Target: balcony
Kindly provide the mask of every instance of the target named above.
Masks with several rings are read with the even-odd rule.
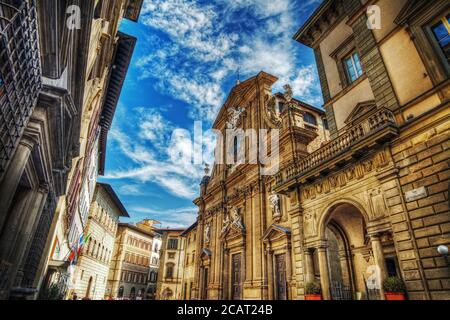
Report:
[[[276,182],[275,190],[280,191],[296,184],[315,179],[341,167],[348,163],[353,159],[362,157],[366,152],[377,145],[381,145],[389,141],[398,135],[398,128],[393,113],[387,109],[383,108],[373,113],[347,129],[345,133],[336,138],[301,160],[284,168],[275,176]]]
[[[39,50],[35,0],[11,0],[0,2],[0,179],[14,153],[15,149],[21,137],[36,104],[41,87],[41,74]]]

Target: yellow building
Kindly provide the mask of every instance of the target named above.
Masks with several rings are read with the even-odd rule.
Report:
[[[111,123],[121,86],[128,64],[120,63],[130,56],[136,39],[117,32],[122,16],[137,21],[143,0],[87,0],[74,3],[68,0],[53,0],[43,1],[29,0],[17,1],[7,0],[0,3],[1,39],[0,106],[2,117],[0,124],[0,217],[0,299],[14,298],[21,299],[36,297],[45,277],[44,288],[55,277],[62,295],[67,281],[67,264],[64,260],[82,231],[85,225],[97,173],[97,149],[104,150],[107,132]],[[104,161],[104,152],[100,155]]]
[[[158,233],[162,234],[162,246],[160,252],[160,261],[158,273],[158,278],[156,292],[156,300],[178,300],[182,299],[183,286],[182,288],[184,268],[185,246],[185,239],[182,235],[185,229],[158,229]]]
[[[182,290],[181,299],[186,300],[191,300],[193,296],[192,296],[195,278],[195,266],[196,248],[197,226],[197,222],[195,222],[180,235],[184,238],[184,261],[182,267],[182,271],[183,276],[182,283]]]
[[[332,139],[318,142],[320,129],[311,126],[309,112],[320,122],[322,113],[292,99],[292,93],[287,86],[281,109],[270,91],[277,78],[264,72],[234,87],[216,120],[214,128],[223,132],[225,128],[240,129],[280,129],[280,169],[276,174],[265,176],[260,173],[268,166],[262,163],[234,165],[215,164],[211,175],[202,180],[200,197],[194,201],[199,207],[197,233],[196,266],[193,299],[305,299],[305,286],[312,281],[319,281],[324,299],[384,299],[383,281],[388,277],[398,277],[405,283],[408,299],[450,299],[450,271],[445,257],[440,255],[437,248],[450,245],[449,181],[450,137],[449,82],[450,70],[448,45],[440,37],[449,35],[448,1],[395,1],[325,0],[295,35],[295,40],[314,49],[325,103],[326,117]],[[247,155],[252,153],[247,144],[243,144]]]
[[[53,211],[48,228],[49,230],[44,250],[45,256],[41,259],[36,286],[45,288],[56,284],[61,292],[67,292],[67,287],[74,290],[74,266],[69,266],[68,258],[76,248],[79,238],[84,234],[98,174],[104,175],[107,136],[111,125],[136,42],[135,38],[118,31],[122,18],[137,21],[143,0],[117,0],[111,1],[90,0],[82,2],[79,7],[71,6],[73,15],[83,14],[81,30],[75,24],[73,32],[82,32],[84,37],[83,46],[78,50],[71,50],[84,59],[76,71],[82,74],[77,77],[78,82],[74,86],[79,94],[77,102],[80,106],[78,119],[71,137],[78,148],[71,153],[70,163],[59,173],[67,178],[67,183],[53,207]],[[61,79],[49,79],[49,85],[63,83],[68,75],[61,71]],[[53,4],[55,9],[60,7]]]
[[[150,260],[152,256],[152,251],[154,232],[148,228],[144,221],[143,223],[133,224],[119,223],[114,246],[114,249],[109,268],[109,274],[106,295],[114,299],[122,299],[141,300],[145,299],[147,295],[148,279],[150,272]]]
[[[117,229],[120,217],[129,217],[128,213],[110,185],[101,183],[97,183],[97,185],[86,228],[85,233],[88,239],[84,245],[84,249],[79,257],[74,274],[74,285],[73,289],[69,294],[70,297],[74,292],[78,298],[86,298],[94,300],[101,300],[108,297],[106,294],[106,289],[109,272],[109,268],[113,252]]]

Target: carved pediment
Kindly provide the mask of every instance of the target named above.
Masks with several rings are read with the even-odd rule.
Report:
[[[226,127],[227,122],[230,122],[230,110],[234,116],[235,113],[233,110],[241,108],[246,109],[256,96],[258,86],[262,87],[267,88],[271,87],[278,79],[274,76],[264,72],[260,72],[259,74],[245,81],[238,84],[233,88],[228,96],[226,101],[220,110],[218,115],[213,125],[213,128],[220,130]]]
[[[202,260],[206,260],[211,258],[212,254],[212,253],[208,248],[204,248],[202,249],[201,258]]]
[[[266,231],[261,239],[265,242],[270,242],[270,241],[275,239],[284,238],[289,239],[291,234],[291,230],[288,228],[283,227],[275,224],[272,224]]]
[[[345,121],[346,124],[352,125],[356,123],[362,119],[363,117],[368,115],[376,111],[377,109],[375,101],[371,100],[372,101],[367,101],[358,103]]]

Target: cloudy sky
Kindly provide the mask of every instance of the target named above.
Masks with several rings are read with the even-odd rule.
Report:
[[[316,106],[321,106],[322,102],[312,50],[296,42],[291,38],[322,0],[145,0],[139,24],[124,20],[121,30],[138,38],[137,45],[108,140],[106,176],[100,180],[111,183],[135,221],[145,218],[154,218],[162,222],[163,227],[187,227],[195,220],[197,211],[192,202],[198,195],[200,181],[203,175],[203,166],[192,161],[193,134],[195,122],[200,120],[204,132],[203,139],[204,163],[211,163],[214,138],[209,129],[214,118],[238,78],[244,80],[263,70],[280,78],[274,89],[280,91],[284,84],[290,83],[296,97]]]

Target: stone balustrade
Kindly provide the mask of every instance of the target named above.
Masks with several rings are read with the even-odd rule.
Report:
[[[300,161],[280,170],[279,174],[275,176],[276,184],[280,185],[290,180],[301,176],[311,171],[321,165],[339,156],[340,155],[352,150],[352,147],[381,130],[388,127],[397,127],[397,125],[393,113],[387,109],[383,108],[366,117],[360,122],[349,127],[342,135],[323,146],[319,149]]]

